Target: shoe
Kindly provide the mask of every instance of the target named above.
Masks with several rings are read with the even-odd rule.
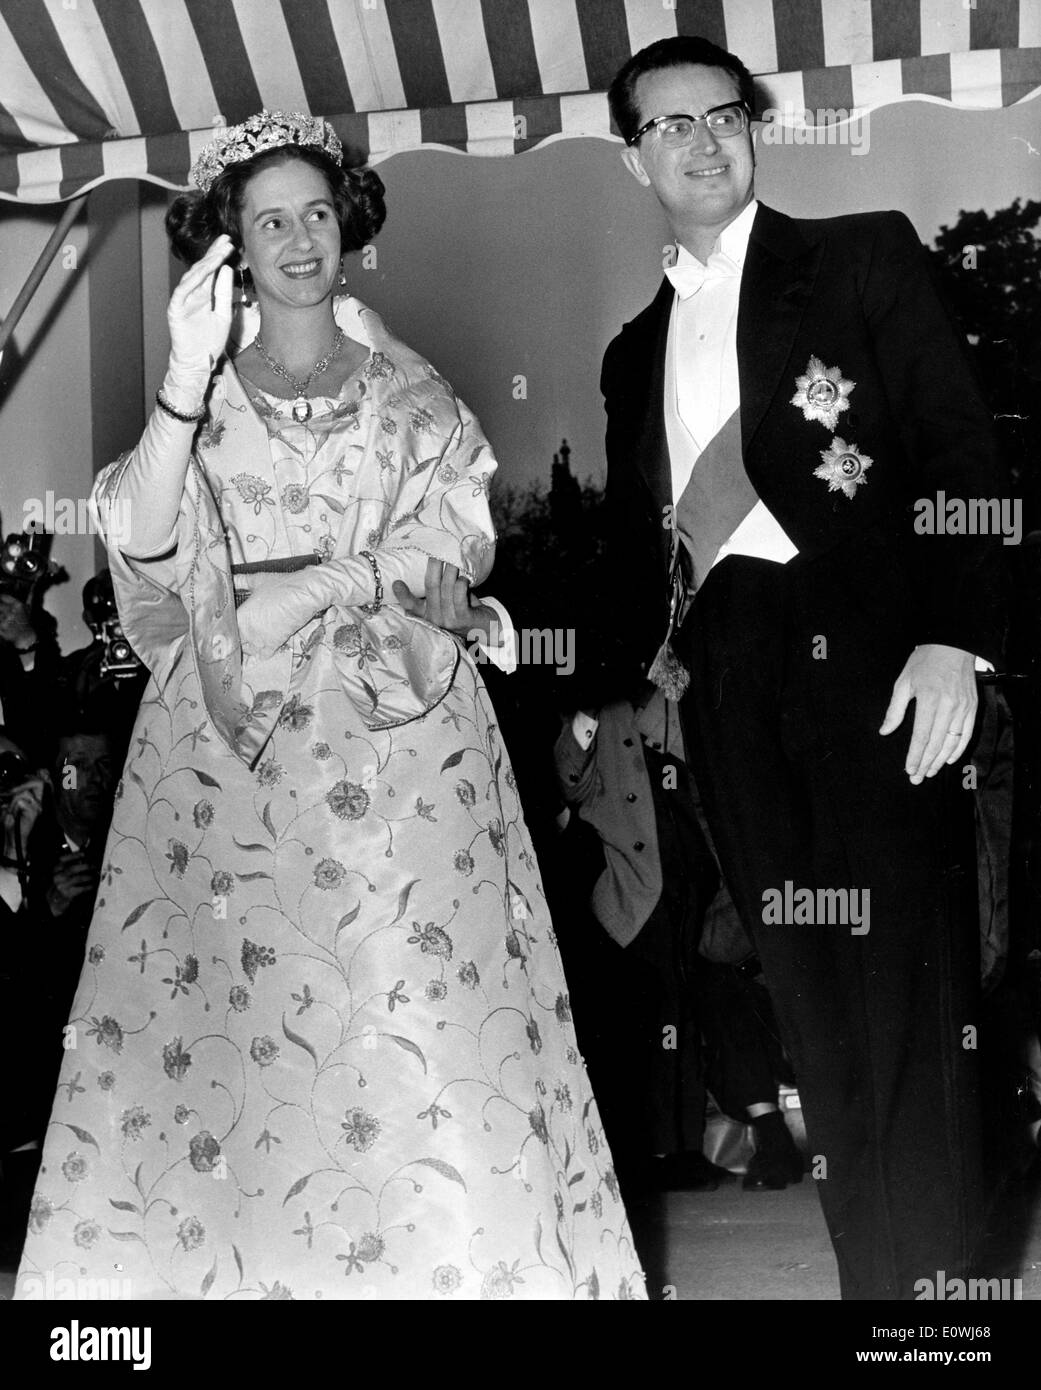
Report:
[[[790,1153],[759,1150],[753,1155],[741,1185],[745,1190],[782,1190],[790,1184],[796,1184],[802,1181],[804,1171],[802,1158],[794,1147]]]
[[[734,1175],[712,1163],[700,1152],[683,1152],[648,1158],[643,1165],[646,1187],[650,1190],[660,1192],[683,1191],[716,1191],[720,1185],[734,1181]]]

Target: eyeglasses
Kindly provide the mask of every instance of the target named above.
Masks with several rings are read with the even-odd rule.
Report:
[[[655,118],[643,125],[629,141],[628,145],[635,145],[649,130],[655,130],[662,145],[668,148],[677,148],[685,146],[692,142],[697,125],[703,123],[712,135],[721,138],[730,138],[739,134],[748,128],[750,113],[744,102],[734,102],[711,108],[702,115],[674,114]]]

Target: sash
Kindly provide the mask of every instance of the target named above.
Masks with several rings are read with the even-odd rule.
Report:
[[[672,648],[671,637],[685,617],[697,589],[703,584],[719,552],[760,500],[748,477],[743,464],[739,408],[735,410],[699,456],[675,509],[670,570],[670,614],[667,634],[648,671],[648,678],[671,700],[680,700],[688,685],[689,675]]]
[[[720,550],[756,505],[759,498],[746,473],[743,461],[739,410],[735,410],[700,455],[675,510],[676,531],[683,548],[681,559],[687,588],[691,596],[702,585]]]

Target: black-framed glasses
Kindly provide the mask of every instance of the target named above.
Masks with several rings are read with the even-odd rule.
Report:
[[[668,148],[679,148],[692,142],[696,127],[702,122],[714,137],[730,138],[739,134],[748,128],[751,113],[743,101],[736,101],[711,108],[699,116],[680,113],[656,117],[644,124],[627,143],[634,146],[649,130],[655,130],[661,143]]]

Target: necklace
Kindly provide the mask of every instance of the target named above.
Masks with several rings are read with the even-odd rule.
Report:
[[[272,357],[267,351],[259,334],[254,338],[254,345],[258,353],[272,372],[286,381],[295,393],[296,397],[293,403],[291,412],[295,421],[302,424],[307,422],[312,414],[311,402],[306,398],[306,393],[314,379],[326,370],[339,351],[345,339],[346,335],[343,329],[337,328],[330,351],[316,362],[302,382],[293,376],[283,364]]]

